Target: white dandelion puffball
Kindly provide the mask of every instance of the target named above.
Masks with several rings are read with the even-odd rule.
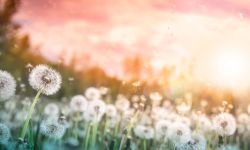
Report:
[[[159,140],[163,140],[165,141],[168,137],[168,132],[171,122],[170,122],[166,120],[159,120],[155,125],[156,139]]]
[[[146,139],[152,139],[154,136],[154,129],[152,127],[148,127],[143,125],[137,125],[134,129],[134,130],[135,136],[136,134],[139,138]]]
[[[236,122],[235,117],[228,113],[222,113],[220,114],[219,114],[213,118],[213,126],[216,133],[222,136],[223,136],[227,135],[225,136],[233,135],[235,133],[236,129]]]
[[[86,98],[89,100],[96,100],[101,98],[101,95],[100,90],[94,87],[90,87],[86,89],[85,94]]]
[[[129,109],[130,105],[130,103],[126,98],[122,96],[123,97],[119,96],[115,103],[115,105],[118,111],[124,112],[125,111],[128,109]]]
[[[46,105],[44,109],[44,114],[48,116],[52,116],[53,117],[58,116],[60,111],[58,105],[54,103],[50,103]]]
[[[42,122],[40,126],[41,134],[42,134],[48,137],[56,139],[60,139],[62,138],[64,134],[66,129],[65,126],[62,125],[57,122],[57,120],[50,119],[46,120],[42,121]]]
[[[92,111],[86,111],[83,115],[83,119],[87,122],[94,123],[99,123],[97,122],[101,121],[102,117],[102,115],[99,115]]]
[[[0,101],[2,100],[6,100],[10,98],[14,95],[15,95],[16,87],[16,82],[12,75],[5,71],[0,70]]]
[[[101,100],[94,100],[90,102],[89,101],[88,110],[88,111],[96,113],[98,116],[102,116],[106,111],[106,104]]]
[[[74,111],[79,112],[83,112],[87,109],[88,103],[88,102],[84,96],[80,95],[77,95],[73,97],[72,98],[70,102],[70,108]]]
[[[151,100],[155,102],[155,101],[160,102],[162,99],[163,98],[161,94],[157,92],[153,92],[152,94],[151,92],[149,96]]]
[[[218,147],[214,150],[240,150],[240,148],[236,145],[222,145]]]
[[[0,144],[4,144],[7,143],[11,135],[10,132],[9,128],[5,125],[1,123],[0,124]]]
[[[208,144],[206,144],[207,142],[205,138],[202,134],[196,133],[192,135],[192,139],[187,143],[183,145],[177,146],[177,149],[180,150],[206,150],[206,146]]]
[[[60,89],[62,80],[61,76],[58,72],[51,68],[46,65],[37,65],[31,72],[29,76],[29,82],[33,89],[37,90],[46,95],[52,95],[54,94]]]
[[[169,132],[168,133],[169,137],[175,145],[180,144],[185,144],[189,141],[191,140],[191,132],[190,128],[186,125],[182,123],[177,122],[172,124],[171,123],[169,130],[168,130]]]
[[[112,117],[111,118],[116,116],[117,112],[116,107],[112,104],[108,104],[106,107],[106,114],[108,117]]]
[[[199,116],[196,121],[197,121],[197,128],[204,133],[210,132],[212,129],[212,124],[210,120],[207,116],[203,115],[199,115]]]

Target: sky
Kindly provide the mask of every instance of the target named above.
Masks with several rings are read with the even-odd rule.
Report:
[[[15,18],[22,26],[22,32],[31,34],[32,44],[40,46],[41,52],[45,57],[52,61],[57,61],[62,53],[65,55],[67,61],[71,60],[73,52],[78,54],[79,68],[90,63],[100,66],[105,69],[108,74],[113,75],[119,75],[122,70],[121,64],[124,58],[139,55],[143,57],[157,67],[172,64],[179,64],[184,60],[189,60],[193,62],[200,78],[207,78],[209,69],[215,70],[211,63],[221,53],[226,53],[230,51],[236,52],[250,60],[250,47],[249,43],[250,35],[250,3],[245,0],[190,0],[186,1],[180,0],[23,0],[19,11]],[[82,57],[85,53],[89,56]]]

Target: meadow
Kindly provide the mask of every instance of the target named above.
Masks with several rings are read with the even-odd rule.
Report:
[[[108,87],[89,87],[80,94],[77,94],[69,98],[63,97],[59,100],[50,98],[50,96],[55,94],[59,91],[64,80],[56,70],[46,65],[41,64],[32,68],[27,78],[29,85],[23,87],[18,86],[15,78],[5,70],[0,70],[0,97],[1,101],[0,120],[0,149],[7,150],[51,150],[55,149],[66,150],[74,149],[79,150],[250,150],[250,109],[239,112],[231,111],[238,108],[225,100],[213,111],[204,111],[211,108],[207,108],[209,101],[201,100],[198,108],[192,108],[192,93],[186,92],[182,98],[182,102],[177,104],[163,96],[160,92],[155,91],[150,93],[125,95],[117,92],[116,99],[110,100],[109,94],[111,89]],[[17,88],[30,88],[38,93],[33,96],[29,96],[16,94]]]

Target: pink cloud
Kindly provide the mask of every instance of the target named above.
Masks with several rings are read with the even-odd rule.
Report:
[[[59,55],[65,50],[67,50],[67,63],[73,58],[72,54],[76,52],[82,55],[89,55],[91,63],[96,64],[104,68],[111,74],[117,72],[120,76],[122,61],[125,58],[139,54],[147,59],[161,59],[165,63],[178,63],[178,60],[184,58],[192,56],[194,52],[199,54],[198,49],[209,43],[218,44],[214,39],[222,39],[221,34],[229,34],[226,38],[233,38],[234,34],[228,32],[244,26],[244,21],[249,22],[247,17],[250,11],[250,4],[246,4],[243,0],[238,1],[234,0],[191,0],[187,1],[179,0],[171,0],[167,1],[163,0],[123,0],[119,1],[115,0],[79,0],[75,1],[69,0],[56,1],[52,0],[27,0],[22,2],[22,6],[15,19],[23,24],[23,32],[27,32],[31,35],[33,44],[41,44],[41,51],[48,59],[55,60],[59,59]],[[84,65],[85,61],[78,60]],[[250,30],[245,29],[246,33]]]

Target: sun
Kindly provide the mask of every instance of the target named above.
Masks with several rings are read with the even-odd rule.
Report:
[[[241,52],[234,50],[236,51],[224,51],[217,54],[213,63],[214,65],[214,76],[217,82],[220,84],[228,86],[239,86],[243,84],[247,78],[246,76],[247,72],[247,60],[244,54],[245,53],[239,53]]]

